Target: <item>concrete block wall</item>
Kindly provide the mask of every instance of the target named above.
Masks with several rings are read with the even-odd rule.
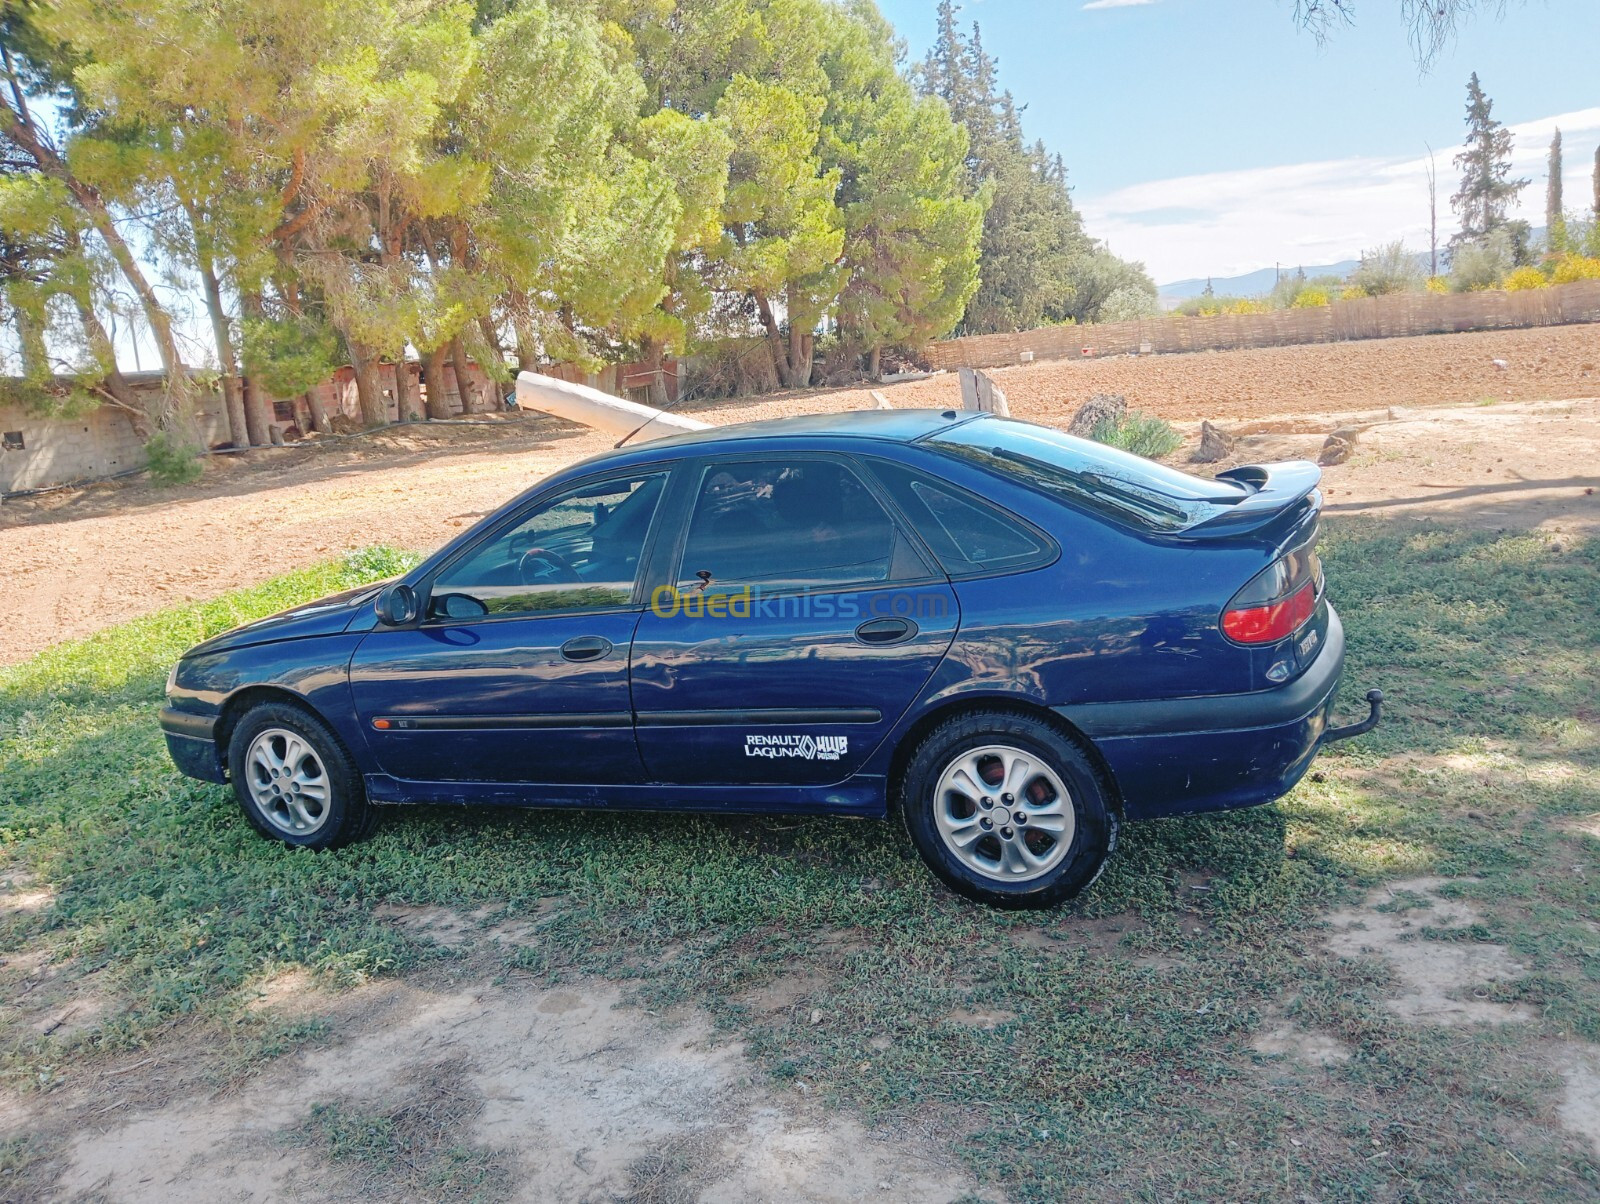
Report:
[[[112,476],[145,466],[144,442],[135,431],[126,414],[107,405],[76,418],[42,417],[11,406],[0,410],[0,494]],[[197,409],[198,432],[207,447],[227,442],[229,437],[225,410],[220,394],[213,392],[201,396]],[[21,449],[12,448],[6,435],[20,435]],[[141,381],[133,386],[136,390],[147,387]]]
[[[0,449],[0,494],[35,489],[113,476],[142,468],[146,462],[143,442],[124,413],[107,405],[77,418],[41,417],[14,407],[0,407],[0,436],[15,435],[21,447]],[[360,422],[360,409],[352,370],[346,366],[315,388],[328,414]],[[231,439],[224,402],[218,388],[202,393],[196,406],[200,439],[207,448],[228,445]],[[281,430],[294,426],[302,437],[312,432],[309,409],[303,395],[282,403],[293,417],[270,419]],[[395,399],[396,365],[383,363],[379,372],[391,421],[404,421],[411,416],[399,414]],[[462,414],[464,407],[453,369],[447,366],[442,383],[453,414]],[[128,374],[129,385],[137,392],[151,392],[163,387],[160,373]],[[505,391],[473,364],[468,369],[473,385],[492,399]],[[419,418],[423,415],[420,399],[421,365],[412,361],[405,368],[411,375]]]

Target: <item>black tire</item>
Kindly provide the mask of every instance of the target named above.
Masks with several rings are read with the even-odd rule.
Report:
[[[1005,710],[974,710],[943,721],[918,742],[899,781],[898,804],[912,840],[930,870],[955,892],[979,902],[1006,909],[1047,908],[1072,898],[1094,882],[1117,843],[1118,819],[1112,808],[1113,789],[1091,757],[1076,742],[1042,719]],[[1025,774],[1035,765],[1038,772],[1020,778],[1023,801],[1004,791],[1006,774]],[[955,783],[974,782],[986,793],[966,810],[972,791]],[[959,855],[956,847],[963,839],[969,842]],[[1071,816],[1070,836],[1066,831],[1067,814]],[[1046,825],[1060,824],[1059,834]]]
[[[264,836],[295,847],[329,849],[365,839],[376,829],[378,813],[366,798],[362,779],[343,743],[323,721],[305,709],[286,703],[265,703],[249,709],[235,725],[228,746],[229,773],[240,807],[253,827]],[[279,792],[271,792],[272,780],[263,781],[263,763],[248,763],[252,747],[264,736],[262,755],[269,758],[294,749],[273,733],[292,733],[302,739],[311,757],[296,756],[299,774],[286,774],[284,780],[304,778],[307,791],[321,783],[326,800],[297,799],[301,809],[296,813]],[[297,815],[313,814],[301,832],[292,829]],[[255,796],[260,793],[273,802],[285,802],[282,808],[264,806]],[[308,772],[313,759],[321,772],[313,776]]]

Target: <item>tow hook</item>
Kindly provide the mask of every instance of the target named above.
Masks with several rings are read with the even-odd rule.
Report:
[[[1381,707],[1384,700],[1383,692],[1379,689],[1371,689],[1364,695],[1370,707],[1369,715],[1361,721],[1347,726],[1326,729],[1321,738],[1320,743],[1325,744],[1359,736],[1373,729],[1381,720]]]

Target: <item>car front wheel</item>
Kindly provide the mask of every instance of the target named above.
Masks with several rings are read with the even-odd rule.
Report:
[[[235,793],[247,818],[260,833],[293,846],[326,849],[366,838],[376,825],[376,812],[366,800],[361,778],[341,742],[321,720],[293,705],[269,702],[249,710],[235,726],[229,745],[229,769]]]
[[[1110,787],[1086,753],[1048,723],[1030,716],[1001,711],[976,711],[947,720],[925,736],[913,751],[901,780],[900,807],[913,841],[931,870],[956,892],[978,901],[1003,908],[1043,908],[1071,898],[1096,880],[1117,839],[1117,819],[1110,806]]]

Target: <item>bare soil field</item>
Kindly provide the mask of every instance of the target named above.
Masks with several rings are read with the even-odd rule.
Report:
[[[1186,462],[1203,418],[1239,437],[1229,463],[1316,455],[1332,430],[1357,431],[1355,454],[1324,477],[1331,511],[1408,515],[1445,508],[1458,520],[1494,526],[1588,524],[1600,517],[1600,327],[1578,326],[1187,355],[1043,363],[994,372],[1018,418],[1063,425],[1094,392],[1121,392],[1133,406],[1172,420],[1191,437],[1172,462]],[[164,489],[135,478],[7,501],[0,509],[0,590],[12,619],[0,663],[20,661],[42,648],[183,601],[201,599],[372,543],[429,550],[555,469],[608,449],[611,439],[554,418],[508,417],[476,424],[408,426],[347,439],[211,458],[198,485]],[[705,404],[689,410],[719,424],[870,406],[865,389],[809,391]],[[886,388],[896,407],[958,405],[960,388],[952,373]]]

